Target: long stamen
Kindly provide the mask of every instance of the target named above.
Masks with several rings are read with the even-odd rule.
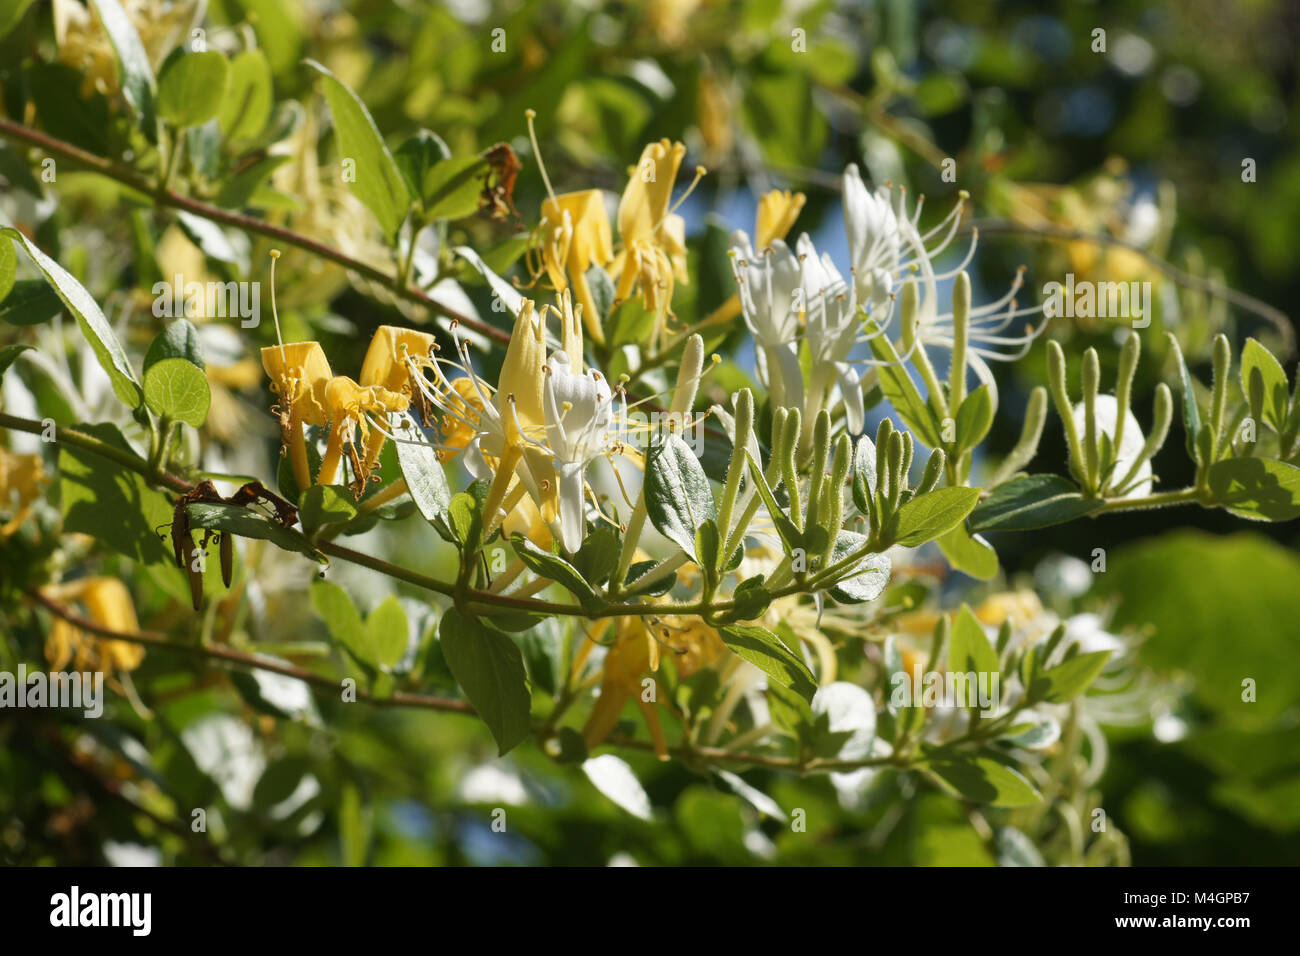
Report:
[[[535,123],[536,111],[528,108],[525,113],[530,138],[538,168],[548,194],[553,203],[558,207],[558,203],[543,161],[535,130]]]
[[[281,254],[278,249],[271,249],[270,253],[271,263],[270,269],[271,287],[271,305],[274,325],[283,368],[287,369],[287,364],[278,316],[275,288],[276,288],[275,273],[276,263]]]

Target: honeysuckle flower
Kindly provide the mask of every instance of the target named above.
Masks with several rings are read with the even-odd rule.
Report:
[[[110,679],[115,672],[128,672],[138,667],[144,656],[144,646],[132,642],[106,639],[86,632],[58,616],[53,622],[45,643],[45,652],[51,671],[61,671],[71,663],[76,671],[103,671]],[[115,577],[89,577],[44,589],[44,593],[53,600],[80,603],[88,619],[110,630],[121,633],[134,633],[140,630],[130,592],[123,581]]]
[[[802,266],[801,280],[805,315],[805,340],[811,361],[807,391],[809,399],[802,418],[805,431],[810,433],[818,413],[826,406],[837,383],[843,399],[847,428],[853,434],[861,433],[864,426],[864,409],[860,376],[854,364],[849,361],[851,352],[864,336],[854,285],[845,281],[828,254],[819,259],[810,239],[805,233],[798,240],[797,247]]]
[[[328,421],[325,389],[333,377],[329,364],[319,343],[313,341],[268,346],[261,350],[262,365],[271,381],[270,389],[279,398],[272,410],[280,422],[282,449],[290,454],[295,478],[300,488],[307,488],[311,483],[303,426],[308,425],[323,427]]]
[[[619,203],[617,222],[622,247],[614,259],[611,272],[617,276],[616,297],[618,301],[627,300],[639,287],[646,308],[658,315],[659,328],[670,306],[675,282],[689,282],[686,266],[685,221],[670,208],[671,194],[686,150],[684,145],[664,139],[646,146],[637,165],[630,170],[630,179]],[[695,182],[704,174],[700,167]]]
[[[585,535],[585,473],[588,463],[597,457],[609,453],[615,440],[612,432],[614,391],[598,370],[583,367],[581,329],[573,319],[571,309],[566,308],[562,316],[566,320],[565,349],[553,353],[547,366],[544,388],[546,423],[545,442],[539,447],[553,458],[557,480],[560,539],[566,551],[576,553]]]
[[[759,199],[756,215],[755,240],[759,253],[768,248],[776,239],[784,239],[789,233],[806,202],[806,196],[802,193],[793,193],[788,190],[771,190]]]
[[[748,237],[742,230],[732,235],[732,261],[744,321],[754,337],[756,349],[761,356],[773,407],[801,407],[803,403],[803,378],[798,359],[797,340],[800,329],[800,303],[798,299],[802,275],[799,262],[784,241],[776,240],[761,253],[755,255]]]
[[[348,376],[334,376],[325,388],[325,403],[330,425],[329,436],[317,483],[324,485],[334,483],[342,456],[346,452],[352,468],[353,477],[350,485],[356,498],[360,498],[371,476],[373,462],[363,459],[356,448],[356,434],[359,428],[363,444],[370,446],[372,415],[385,422],[388,414],[405,412],[409,405],[409,397],[378,385],[362,386]]]
[[[964,192],[944,220],[924,235],[919,231],[919,221],[924,201],[922,196],[909,216],[905,204],[905,191],[881,186],[872,191],[867,189],[855,164],[849,164],[843,175],[843,208],[851,265],[859,301],[875,310],[884,306],[900,280],[916,269],[924,269],[949,246],[959,227],[965,199]],[[965,259],[955,270],[936,278],[947,278],[965,268],[974,254],[975,242],[973,238]]]
[[[484,506],[485,520],[493,527],[505,502],[507,514],[522,492],[529,494],[538,505],[544,521],[549,524],[557,518],[556,491],[557,479],[551,457],[541,446],[546,434],[545,388],[546,346],[545,313],[537,311],[532,300],[522,298],[496,387],[488,383],[474,370],[466,340],[456,338],[457,359],[406,358],[414,374],[410,379],[424,401],[441,412],[444,441],[438,448],[441,457],[463,447],[465,464],[476,478],[491,480],[492,486]],[[460,374],[454,380],[447,375],[447,369]]]
[[[571,286],[588,332],[597,343],[603,343],[602,317],[596,307],[586,272],[593,266],[605,267],[614,259],[611,227],[602,192],[598,188],[551,196],[542,202],[540,227],[542,264],[553,287],[561,293]]]
[[[888,322],[892,298],[903,281],[916,282],[918,296],[912,347],[932,346],[952,349],[955,343],[954,313],[939,311],[938,283],[961,274],[973,258],[979,236],[973,231],[967,252],[953,269],[936,274],[934,260],[948,248],[959,229],[966,196],[963,192],[946,218],[923,235],[918,227],[924,200],[923,196],[908,213],[903,189],[892,190],[883,186],[869,192],[854,164],[848,165],[843,176],[843,204],[847,236],[857,299],[882,328]],[[1008,292],[995,302],[970,309],[966,318],[968,343],[964,357],[982,384],[987,385],[995,406],[998,392],[988,361],[1014,361],[1023,356],[1048,323],[1026,328],[1022,335],[1003,334],[1017,318],[1041,312],[1040,307],[1017,308],[1015,297],[1023,283],[1023,269],[1018,270]]]
[[[30,514],[35,501],[39,499],[47,479],[42,458],[33,454],[16,454],[0,447],[0,514],[9,514],[9,520],[0,525],[0,540],[10,537],[23,523]]]
[[[72,0],[53,0],[53,26],[60,61],[83,72],[82,94],[87,97],[95,91],[111,96],[120,89],[121,80],[114,49],[97,16],[92,15],[86,4]],[[190,29],[203,15],[203,5],[195,0],[126,0],[121,7],[132,23],[152,66],[157,69],[165,55],[187,36]]]
[[[614,729],[629,698],[636,700],[650,733],[656,754],[661,761],[670,757],[655,701],[647,701],[642,693],[642,679],[657,668],[659,647],[650,629],[654,624],[637,617],[616,618],[616,640],[604,656],[599,696],[582,730],[582,734],[588,749],[593,749],[605,740]],[[592,646],[589,641],[582,648],[583,659]]]
[[[429,363],[438,348],[435,338],[431,333],[391,326],[380,326],[373,336],[362,365],[359,383],[362,387],[378,386],[390,392],[402,395],[415,405],[421,420],[426,425],[431,424],[430,410],[420,390],[413,384],[412,377],[418,375],[414,362]],[[377,428],[370,434],[363,463],[367,472],[374,469],[387,436],[385,429]]]

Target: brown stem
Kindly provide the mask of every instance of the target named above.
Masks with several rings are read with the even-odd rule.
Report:
[[[129,642],[152,648],[172,651],[224,661],[242,666],[276,673],[336,692],[340,690],[340,681],[288,664],[243,652],[218,644],[204,646],[175,643],[158,631],[122,632],[110,629],[79,615],[35,589],[27,589],[26,593],[52,613],[85,632],[102,638]],[[361,689],[356,690],[357,699],[379,706],[408,707],[471,715],[476,712],[468,702],[408,692],[396,692],[388,697],[377,697]]]
[[[208,204],[165,187],[160,188],[132,169],[31,128],[0,117],[0,138],[33,146],[54,157],[105,176],[152,197],[157,205],[191,213],[208,220],[263,236],[276,242],[296,247],[339,265],[364,278],[384,285],[400,296],[503,344],[509,343],[509,332],[461,313],[435,300],[423,290],[400,282],[398,278],[383,270],[356,259],[333,247],[291,230],[256,218]]]

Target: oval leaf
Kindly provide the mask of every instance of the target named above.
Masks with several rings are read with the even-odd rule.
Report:
[[[206,419],[211,401],[210,389],[204,372],[188,360],[181,358],[167,358],[153,364],[145,374],[144,393],[147,406],[157,415],[179,421],[197,428],[202,426]]]

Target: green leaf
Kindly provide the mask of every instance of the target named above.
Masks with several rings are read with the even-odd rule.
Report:
[[[792,690],[772,680],[767,685],[767,697],[772,723],[782,731],[800,740],[805,738],[813,722],[813,717],[809,700]]]
[[[745,453],[749,463],[750,475],[776,529],[788,552],[793,554],[795,549],[803,547],[804,541],[803,533],[798,529],[793,520],[783,509],[777,500],[758,463],[747,449]]]
[[[1101,506],[1101,501],[1084,497],[1073,483],[1062,477],[1054,475],[1030,475],[1020,477],[999,486],[971,512],[970,526],[972,531],[1020,531],[1037,529],[1067,522],[1091,513]]]
[[[2,38],[20,22],[23,16],[34,0],[0,0],[0,38]]]
[[[983,627],[968,606],[963,604],[954,620],[948,649],[948,669],[954,673],[974,673],[977,677],[982,674],[993,675],[999,673],[998,655],[986,635]],[[978,706],[978,699],[958,701],[958,706]]]
[[[107,97],[95,90],[86,95],[83,72],[60,63],[33,62],[25,67],[22,74],[23,86],[36,109],[36,116],[43,131],[98,155],[104,155],[109,149],[110,111],[115,116],[118,110],[111,111]],[[5,89],[14,89],[9,83]]]
[[[936,540],[937,545],[954,568],[980,580],[990,580],[997,575],[999,567],[998,557],[994,548],[981,536],[972,534],[967,530],[965,523],[960,523]]]
[[[211,400],[210,388],[203,371],[185,358],[167,358],[156,362],[144,375],[144,393],[146,404],[155,414],[188,424],[196,428],[201,427],[206,420]]]
[[[3,302],[13,288],[16,279],[17,261],[17,256],[12,243],[0,243],[0,302]]]
[[[426,218],[431,221],[441,219],[450,220],[461,219],[474,214],[478,210],[484,177],[489,167],[487,162],[480,156],[448,158],[438,162],[426,171],[422,180],[422,194]]]
[[[263,50],[255,48],[238,53],[231,61],[225,99],[218,113],[218,127],[227,140],[251,139],[263,130],[270,118],[274,102],[273,79],[270,64]]]
[[[1216,500],[1235,515],[1252,520],[1287,521],[1300,516],[1300,468],[1276,460],[1252,458],[1238,458],[1217,462],[1209,468],[1208,476],[1210,489]]]
[[[543,550],[521,534],[514,534],[510,540],[517,555],[529,569],[543,577],[558,582],[575,596],[585,611],[595,612],[608,604],[588,581],[570,564],[560,556]]]
[[[942,444],[933,413],[926,401],[920,394],[905,365],[901,364],[896,351],[885,335],[876,335],[869,340],[876,359],[888,364],[879,366],[879,380],[883,393],[910,429],[929,447],[940,447]]]
[[[604,585],[616,568],[621,547],[621,543],[617,530],[609,524],[600,524],[588,533],[577,553],[572,558],[572,564],[582,578],[594,586]]]
[[[219,503],[197,503],[186,506],[192,527],[211,528],[230,532],[240,537],[267,540],[283,550],[304,554],[323,565],[329,564],[327,558],[313,547],[309,541],[298,531],[287,528],[255,511],[234,505]]]
[[[530,697],[520,650],[510,638],[484,625],[475,619],[463,617],[455,608],[448,608],[439,625],[439,641],[449,669],[480,716],[488,726],[498,746],[499,755],[503,755],[531,733]]]
[[[637,818],[648,821],[652,819],[650,799],[629,765],[615,754],[604,754],[585,760],[582,765],[583,770],[596,789],[621,808]]]
[[[22,352],[34,348],[33,346],[24,344],[18,344],[0,348],[0,380],[2,380],[4,374]]]
[[[405,654],[408,642],[408,625],[406,613],[398,599],[391,594],[371,612],[366,621],[365,626],[369,645],[373,648],[377,665],[391,667],[397,664]]]
[[[892,565],[888,556],[884,554],[867,554],[855,567],[848,571],[829,589],[832,597],[842,603],[860,603],[875,600],[888,584]],[[856,532],[840,530],[831,557],[831,563],[835,564],[847,558],[867,545],[869,538]]]
[[[358,512],[351,490],[345,486],[335,485],[313,485],[302,494],[298,503],[302,527],[307,534],[314,534],[320,529],[328,525],[345,523],[356,517]]]
[[[775,681],[793,691],[809,702],[817,689],[815,679],[806,664],[789,650],[774,633],[762,626],[751,624],[731,624],[721,628],[719,632],[724,642],[737,655],[755,665]]]
[[[90,343],[100,364],[108,374],[115,394],[120,400],[133,409],[139,407],[143,400],[143,393],[123,349],[107,320],[93,298],[74,277],[46,255],[21,233],[12,228],[2,228],[0,235],[10,237],[24,249],[77,320],[82,331]]]
[[[983,440],[992,425],[994,414],[993,402],[987,385],[981,385],[965,397],[958,410],[955,420],[956,441],[954,451],[958,454],[975,447]]]
[[[564,685],[568,622],[556,617],[541,617],[512,612],[525,627],[509,627],[513,622],[503,614],[493,614],[487,619],[490,625],[500,630],[517,631],[516,643],[520,646],[529,680],[534,687],[541,689],[554,697]]]
[[[1242,350],[1240,372],[1240,377],[1243,393],[1251,408],[1251,413],[1278,432],[1283,430],[1287,416],[1289,403],[1288,384],[1286,374],[1277,359],[1254,338],[1248,338]]]
[[[1111,655],[1112,651],[1104,650],[1074,656],[1051,668],[1038,672],[1027,692],[1030,700],[1062,703],[1072,699],[1085,691],[1102,671]]]
[[[647,513],[656,529],[679,546],[689,555],[696,556],[696,529],[707,520],[717,520],[711,487],[703,469],[685,442],[673,432],[660,432],[653,437],[646,462],[645,497]]]
[[[310,598],[312,607],[325,624],[328,631],[335,640],[349,651],[352,656],[364,664],[374,667],[378,665],[378,655],[371,634],[364,625],[360,614],[348,593],[340,586],[330,581],[316,580],[311,583]]]
[[[426,129],[420,129],[401,144],[394,153],[394,159],[411,195],[423,197],[422,185],[429,170],[438,163],[450,157],[450,150],[440,136]]]
[[[896,543],[908,547],[916,547],[946,533],[963,521],[979,501],[980,489],[956,486],[941,488],[911,499],[902,505],[897,514],[894,538]]]
[[[933,758],[917,764],[920,768],[928,770],[938,777],[943,786],[957,796],[975,803],[1000,807],[1015,807],[1032,805],[1041,799],[1040,795],[1020,773],[989,757],[978,756],[953,755]]]
[[[733,608],[732,615],[739,620],[753,620],[765,613],[773,598],[772,593],[763,586],[764,575],[760,574],[738,583],[732,595]]]
[[[695,551],[700,567],[711,573],[720,570],[721,554],[721,543],[716,521],[710,518],[701,523],[696,530],[695,543]]]
[[[349,183],[352,190],[375,215],[387,237],[391,240],[396,238],[411,204],[411,197],[394,159],[378,130],[367,108],[351,89],[339,80],[324,66],[313,60],[307,60],[305,64],[321,73],[325,81],[325,94],[331,110],[340,157],[355,161],[355,180]]]
[[[395,444],[397,459],[410,494],[422,516],[431,523],[444,520],[451,501],[451,494],[443,468],[432,445],[427,442],[417,426],[408,418],[392,431],[399,440]]]
[[[647,585],[639,585],[640,579],[656,568],[660,562],[650,560],[635,562],[629,567],[624,589],[629,594],[635,594],[651,596],[661,596],[669,591],[677,579],[675,574],[664,574]]]
[[[42,324],[57,316],[64,304],[56,292],[44,279],[24,279],[15,281],[9,293],[0,304],[0,320],[13,325],[24,326]],[[3,247],[9,249],[12,255],[12,244],[3,243]]]
[[[371,836],[371,816],[358,786],[350,781],[344,784],[339,801],[339,836],[342,852],[343,865],[351,867],[365,866]]]
[[[164,65],[158,81],[158,112],[162,118],[176,128],[185,128],[199,125],[217,116],[226,100],[226,88],[231,69],[224,55],[218,51],[188,52],[169,58]]]
[[[205,369],[202,348],[197,328],[186,319],[179,319],[154,338],[143,361],[143,370],[146,376],[152,366],[164,359],[184,359],[201,369]]]
[[[175,563],[161,538],[172,521],[173,506],[163,494],[150,488],[136,471],[107,464],[104,458],[65,442],[59,445],[60,498],[64,516],[63,529],[66,533],[82,533],[143,564]],[[119,450],[139,457],[115,425],[104,423],[79,425],[78,429]]]
[[[858,440],[854,450],[852,493],[855,505],[860,514],[869,517],[873,511],[872,500],[875,494],[877,485],[876,466],[876,449],[873,441],[863,434]]]
[[[282,154],[272,154],[258,160],[226,182],[222,187],[216,198],[216,204],[225,208],[236,209],[244,207],[249,204],[254,194],[278,167],[289,161],[292,157]]]
[[[1193,461],[1197,461],[1196,440],[1201,428],[1201,422],[1193,380],[1188,370],[1176,337],[1171,333],[1167,333],[1176,362],[1181,388],[1186,451]]]
[[[142,130],[150,143],[157,142],[157,116],[155,80],[147,53],[133,22],[117,0],[90,0],[115,52],[123,95],[140,120]]]

